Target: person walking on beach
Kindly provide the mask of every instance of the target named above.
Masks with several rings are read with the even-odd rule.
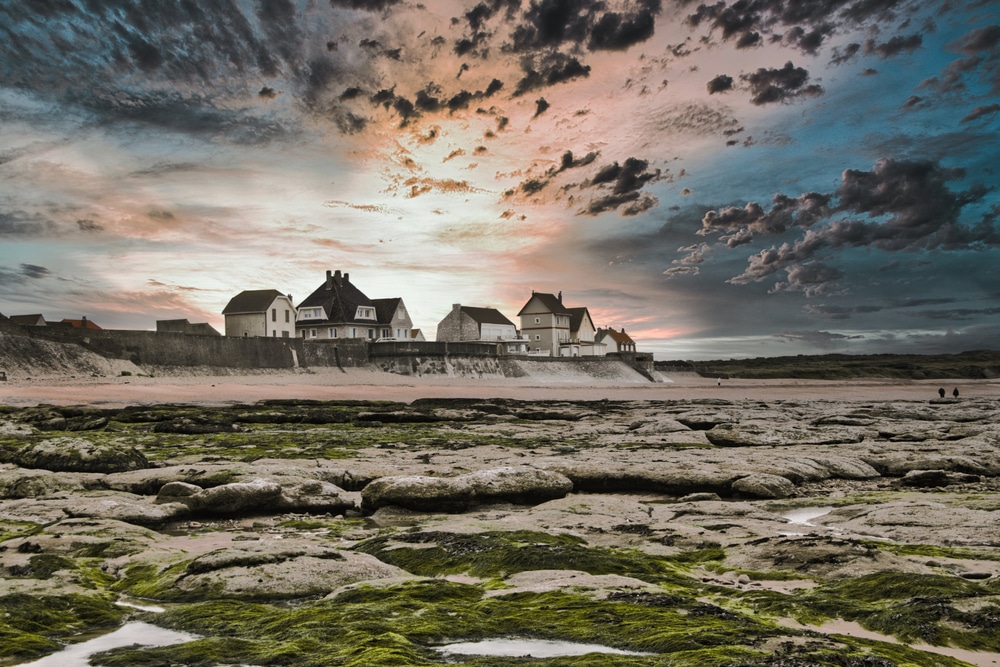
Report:
[[[942,400],[945,396],[945,389],[942,387],[940,387],[938,391],[940,398],[942,398]]]
[[[955,387],[952,393],[953,397],[957,399],[959,396],[959,391],[957,387]]]

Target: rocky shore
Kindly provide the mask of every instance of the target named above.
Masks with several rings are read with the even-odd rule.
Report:
[[[113,407],[38,405],[0,409],[0,664],[20,664],[133,618],[197,637],[170,647],[113,649],[92,658],[98,665],[222,665],[524,664],[523,658],[458,656],[437,650],[448,643],[512,637],[595,643],[629,653],[537,659],[545,665],[1000,665],[1000,404],[988,397],[936,400],[777,400],[714,398],[667,400],[532,400],[442,397],[402,401],[288,399],[219,405],[153,404]]]

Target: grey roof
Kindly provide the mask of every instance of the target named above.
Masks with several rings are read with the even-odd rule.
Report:
[[[584,314],[591,321],[591,325],[593,325],[593,320],[589,313],[588,309],[585,307],[568,308],[570,315],[570,332],[579,332],[582,325]]]
[[[494,324],[516,326],[512,322],[499,311],[493,308],[473,307],[462,306],[461,311],[470,317],[479,324]]]
[[[325,322],[333,324],[346,323],[353,323],[372,324],[371,320],[358,320],[356,317],[358,306],[363,306],[375,308],[375,304],[362,292],[350,282],[348,273],[341,275],[338,270],[336,275],[331,277],[299,304],[298,309],[322,307],[326,318]],[[309,324],[322,324],[324,320],[310,320]]]
[[[561,299],[552,294],[548,293],[534,292],[532,296],[518,314],[519,315],[523,314],[531,300],[536,298],[541,301],[544,306],[551,312],[555,314],[570,315],[569,311],[562,303]]]
[[[9,317],[10,321],[16,324],[27,326],[43,325],[47,323],[41,314],[31,314],[29,315],[14,315]]]
[[[387,324],[391,322],[402,300],[400,297],[391,298],[373,299],[372,302],[376,309],[376,315],[377,319],[380,324]]]
[[[224,315],[233,314],[258,313],[264,312],[269,308],[276,298],[285,296],[282,292],[272,289],[267,290],[254,290],[244,291],[232,298],[222,312]]]

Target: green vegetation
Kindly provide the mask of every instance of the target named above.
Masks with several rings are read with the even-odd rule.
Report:
[[[792,378],[830,380],[840,380],[856,378],[941,379],[986,379],[1000,376],[1000,351],[973,351],[952,355],[896,355],[892,354],[862,355],[831,354],[706,361],[656,361],[657,370],[685,370],[699,373],[705,376],[752,379],[773,379]]]
[[[0,595],[0,658],[16,658],[22,660],[58,650],[61,642],[83,633],[100,629],[108,629],[117,626],[125,615],[124,609],[114,605],[110,597],[102,595],[75,595],[47,596],[20,594]]]

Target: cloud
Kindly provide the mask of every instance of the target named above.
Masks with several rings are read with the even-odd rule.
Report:
[[[790,60],[783,68],[758,68],[755,72],[741,75],[741,79],[749,84],[752,96],[751,103],[758,106],[773,103],[791,101],[800,97],[814,97],[823,94],[823,88],[817,84],[808,84],[810,74],[804,68],[795,67]]]
[[[971,112],[961,119],[962,124],[974,121],[987,116],[995,116],[1000,110],[1000,104],[996,103],[988,105],[976,106]]]
[[[21,274],[28,278],[34,279],[38,279],[46,277],[52,273],[48,268],[32,264],[22,263],[20,266],[20,270]]]
[[[881,58],[886,59],[904,53],[909,53],[922,47],[923,37],[917,33],[906,37],[900,36],[895,36],[886,42],[881,43],[877,43],[872,39],[866,40],[864,50],[866,55],[876,54]]]
[[[718,75],[708,82],[707,87],[708,93],[711,94],[725,92],[733,88],[733,77],[726,75]]]
[[[539,56],[529,55],[522,58],[520,66],[524,76],[517,82],[513,95],[516,97],[529,92],[568,81],[577,78],[585,78],[589,76],[591,66],[583,65],[577,58],[558,52],[551,52]]]
[[[794,228],[806,230],[799,240],[764,249],[751,256],[743,273],[730,279],[733,284],[757,282],[779,271],[787,272],[788,281],[776,283],[774,291],[800,290],[810,297],[826,293],[843,277],[842,272],[817,260],[819,254],[846,248],[868,248],[891,252],[931,249],[955,250],[1000,246],[1000,231],[996,226],[997,212],[992,210],[975,225],[961,224],[960,219],[963,208],[984,198],[988,191],[978,184],[958,193],[947,185],[966,176],[962,169],[944,168],[932,161],[880,159],[869,171],[847,169],[843,172],[840,186],[832,193],[808,193],[794,199],[782,194],[775,195],[769,211],[752,201],[742,208],[732,207],[707,212],[702,220],[701,235],[719,234],[719,242],[735,247],[749,243],[755,234],[780,235]]]
[[[0,237],[5,236],[28,237],[50,235],[56,231],[56,225],[47,217],[38,213],[31,213],[21,210],[14,211],[0,211]]]
[[[614,50],[623,50],[651,38],[655,29],[655,17],[661,10],[661,0],[641,0],[625,5],[618,11],[609,10],[608,4],[600,0],[542,0],[530,3],[512,34],[512,51],[521,52],[560,47],[564,44],[585,45],[589,51]]]

